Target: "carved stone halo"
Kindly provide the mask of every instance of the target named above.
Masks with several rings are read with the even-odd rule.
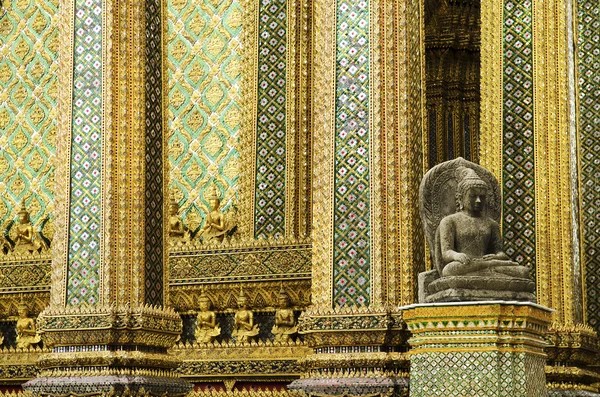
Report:
[[[456,201],[456,193],[458,182],[456,175],[456,169],[461,166],[473,169],[477,174],[488,186],[487,208],[485,215],[499,222],[501,213],[500,208],[501,195],[498,182],[492,173],[486,169],[461,157],[437,165],[426,173],[420,185],[419,196],[419,209],[427,241],[431,250],[432,258],[435,258],[434,252],[435,244],[435,233],[442,219],[447,216],[457,212]]]

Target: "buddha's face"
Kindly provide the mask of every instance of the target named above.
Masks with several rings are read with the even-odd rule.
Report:
[[[201,311],[208,311],[210,309],[210,305],[208,301],[204,300],[201,300],[199,303],[199,304]]]
[[[177,215],[178,211],[178,205],[171,205],[170,208],[170,215],[173,216]]]
[[[288,298],[284,296],[280,296],[278,299],[279,306],[282,308],[286,308],[290,305],[289,304]]]
[[[463,209],[470,213],[477,214],[481,213],[486,205],[487,193],[487,189],[484,187],[470,187],[464,195],[463,194],[462,201]]]
[[[219,208],[220,204],[220,200],[218,199],[210,199],[209,202],[210,205],[212,210],[217,210]]]
[[[246,309],[247,307],[247,299],[245,298],[240,298],[239,301],[239,308],[242,309]]]
[[[20,318],[26,318],[28,313],[26,308],[21,307],[21,308],[18,309],[18,313]]]
[[[24,212],[21,212],[18,214],[19,218],[19,222],[22,224],[29,222],[29,218],[28,213]]]

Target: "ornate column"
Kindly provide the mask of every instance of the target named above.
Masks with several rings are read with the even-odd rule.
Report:
[[[314,69],[314,178],[312,307],[301,317],[300,328],[315,353],[304,360],[305,375],[290,386],[310,394],[347,395],[378,394],[386,395],[406,391],[408,363],[406,356],[400,352],[406,337],[400,315],[395,308],[416,301],[416,274],[424,269],[423,238],[416,205],[423,164],[421,153],[424,91],[422,4],[417,1],[402,0],[387,2],[376,0],[319,0],[314,3],[315,28]]]
[[[536,281],[538,302],[556,310],[548,340],[551,344],[547,372],[550,395],[597,392],[598,373],[588,366],[595,364],[594,357],[598,350],[597,332],[591,326],[597,313],[595,287],[594,277],[599,270],[595,266],[595,209],[593,203],[598,166],[592,160],[596,139],[590,125],[598,98],[589,85],[597,59],[598,42],[592,32],[598,24],[597,6],[585,1],[534,1],[488,0],[482,6],[482,129],[481,163],[499,176],[503,187],[503,232],[508,243],[507,252],[520,262],[530,265]]]
[[[40,360],[41,374],[23,387],[39,395],[58,395],[94,393],[116,395],[154,393],[183,394],[189,390],[188,384],[177,378],[171,370],[177,365],[167,357],[166,350],[176,342],[181,330],[181,318],[167,304],[166,238],[164,216],[166,205],[166,146],[162,129],[163,77],[161,3],[153,0],[141,1],[66,0],[60,6],[60,46],[57,162],[56,167],[56,232],[53,249],[52,286],[50,304],[38,318],[38,329],[44,333],[44,343],[53,351]]]

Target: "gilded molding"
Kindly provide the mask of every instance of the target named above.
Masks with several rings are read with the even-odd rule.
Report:
[[[503,54],[504,0],[483,0],[481,6],[481,69],[480,90],[481,94],[480,117],[480,164],[494,174],[499,181],[502,177],[503,125],[503,94],[504,58]]]
[[[333,295],[333,262],[334,188],[333,184],[334,172],[334,155],[333,150],[335,130],[336,87],[336,2],[332,0],[316,0],[314,4],[314,31],[313,70],[314,76],[313,85],[314,95],[313,107],[315,111],[313,115],[314,165],[313,180],[313,240],[312,303],[317,307],[325,308],[332,305]]]
[[[189,313],[196,314],[199,309],[199,299],[203,293],[211,300],[213,308],[216,312],[228,312],[237,307],[237,300],[242,288],[253,310],[272,310],[279,306],[278,299],[280,289],[282,285],[291,301],[291,305],[296,309],[303,309],[310,304],[311,283],[309,279],[302,280],[292,279],[283,279],[281,280],[244,281],[230,282],[215,282],[190,285],[171,285],[170,294],[170,300],[173,307],[180,313]]]
[[[564,324],[576,322],[574,297],[581,294],[574,294],[573,239],[571,187],[574,182],[571,178],[570,165],[571,143],[568,131],[570,119],[568,96],[568,78],[566,24],[566,9],[557,0],[551,0],[533,4],[535,27],[533,34],[534,56],[534,100],[535,162],[535,174],[536,276],[536,292],[538,303],[555,309],[554,321]]]
[[[309,354],[312,350],[300,342],[279,343],[265,342],[260,341],[245,344],[223,343],[216,342],[211,345],[184,345],[180,344],[169,350],[171,356],[181,364],[176,372],[181,376],[188,379],[217,379],[236,375],[237,377],[250,376],[259,378],[264,377],[278,377],[290,380],[297,377],[300,371],[298,359]]]
[[[241,51],[242,65],[240,79],[240,96],[241,114],[239,142],[239,162],[240,166],[238,183],[239,187],[239,202],[240,206],[239,225],[240,232],[242,236],[254,237],[254,227],[256,171],[255,167],[256,161],[257,108],[258,88],[257,82],[258,76],[258,51],[257,47],[258,39],[258,0],[240,0],[243,12],[241,42]]]
[[[62,88],[58,91],[57,112],[57,138],[55,170],[55,233],[52,246],[51,305],[61,306],[66,303],[67,270],[68,262],[69,213],[70,203],[70,164],[72,117],[73,85],[73,38],[74,0],[66,0],[61,3],[58,14],[59,37],[60,43],[59,47],[58,84]]]

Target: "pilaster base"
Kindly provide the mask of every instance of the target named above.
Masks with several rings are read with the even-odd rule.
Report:
[[[548,388],[548,397],[600,397],[600,393],[585,390],[567,389],[558,389]]]
[[[168,396],[172,397],[184,396],[191,391],[192,385],[176,377],[142,375],[143,370],[138,373],[124,374],[108,374],[96,376],[65,376],[58,376],[48,377],[42,376],[26,383],[23,388],[37,395],[42,395],[46,397],[80,395],[120,397],[131,397]]]
[[[546,356],[543,349],[547,345],[544,338],[551,321],[551,309],[527,302],[497,302],[472,302],[411,305],[403,308],[403,317],[412,335],[408,343],[413,347],[409,354],[411,366],[410,375],[410,397],[442,396],[447,397],[547,397],[545,370]]]
[[[107,306],[84,310],[77,308],[47,308],[38,318],[38,327],[42,333],[45,346],[53,349],[39,358],[38,365],[41,371],[38,377],[24,384],[23,388],[31,394],[47,397],[69,396],[136,397],[160,396],[169,397],[184,396],[192,389],[192,385],[179,378],[175,372],[178,363],[167,354],[167,348],[173,345],[181,332],[181,318],[173,310],[146,306],[130,308],[124,307],[117,309]]]
[[[301,391],[310,396],[362,396],[401,397],[408,396],[408,360],[402,348],[406,343],[407,333],[398,313],[392,313],[384,308],[377,309],[376,308],[348,308],[319,312],[313,309],[306,312],[300,320],[300,332],[304,334],[305,340],[313,349],[313,353],[300,361],[303,369],[302,377],[287,387],[292,390]]]

